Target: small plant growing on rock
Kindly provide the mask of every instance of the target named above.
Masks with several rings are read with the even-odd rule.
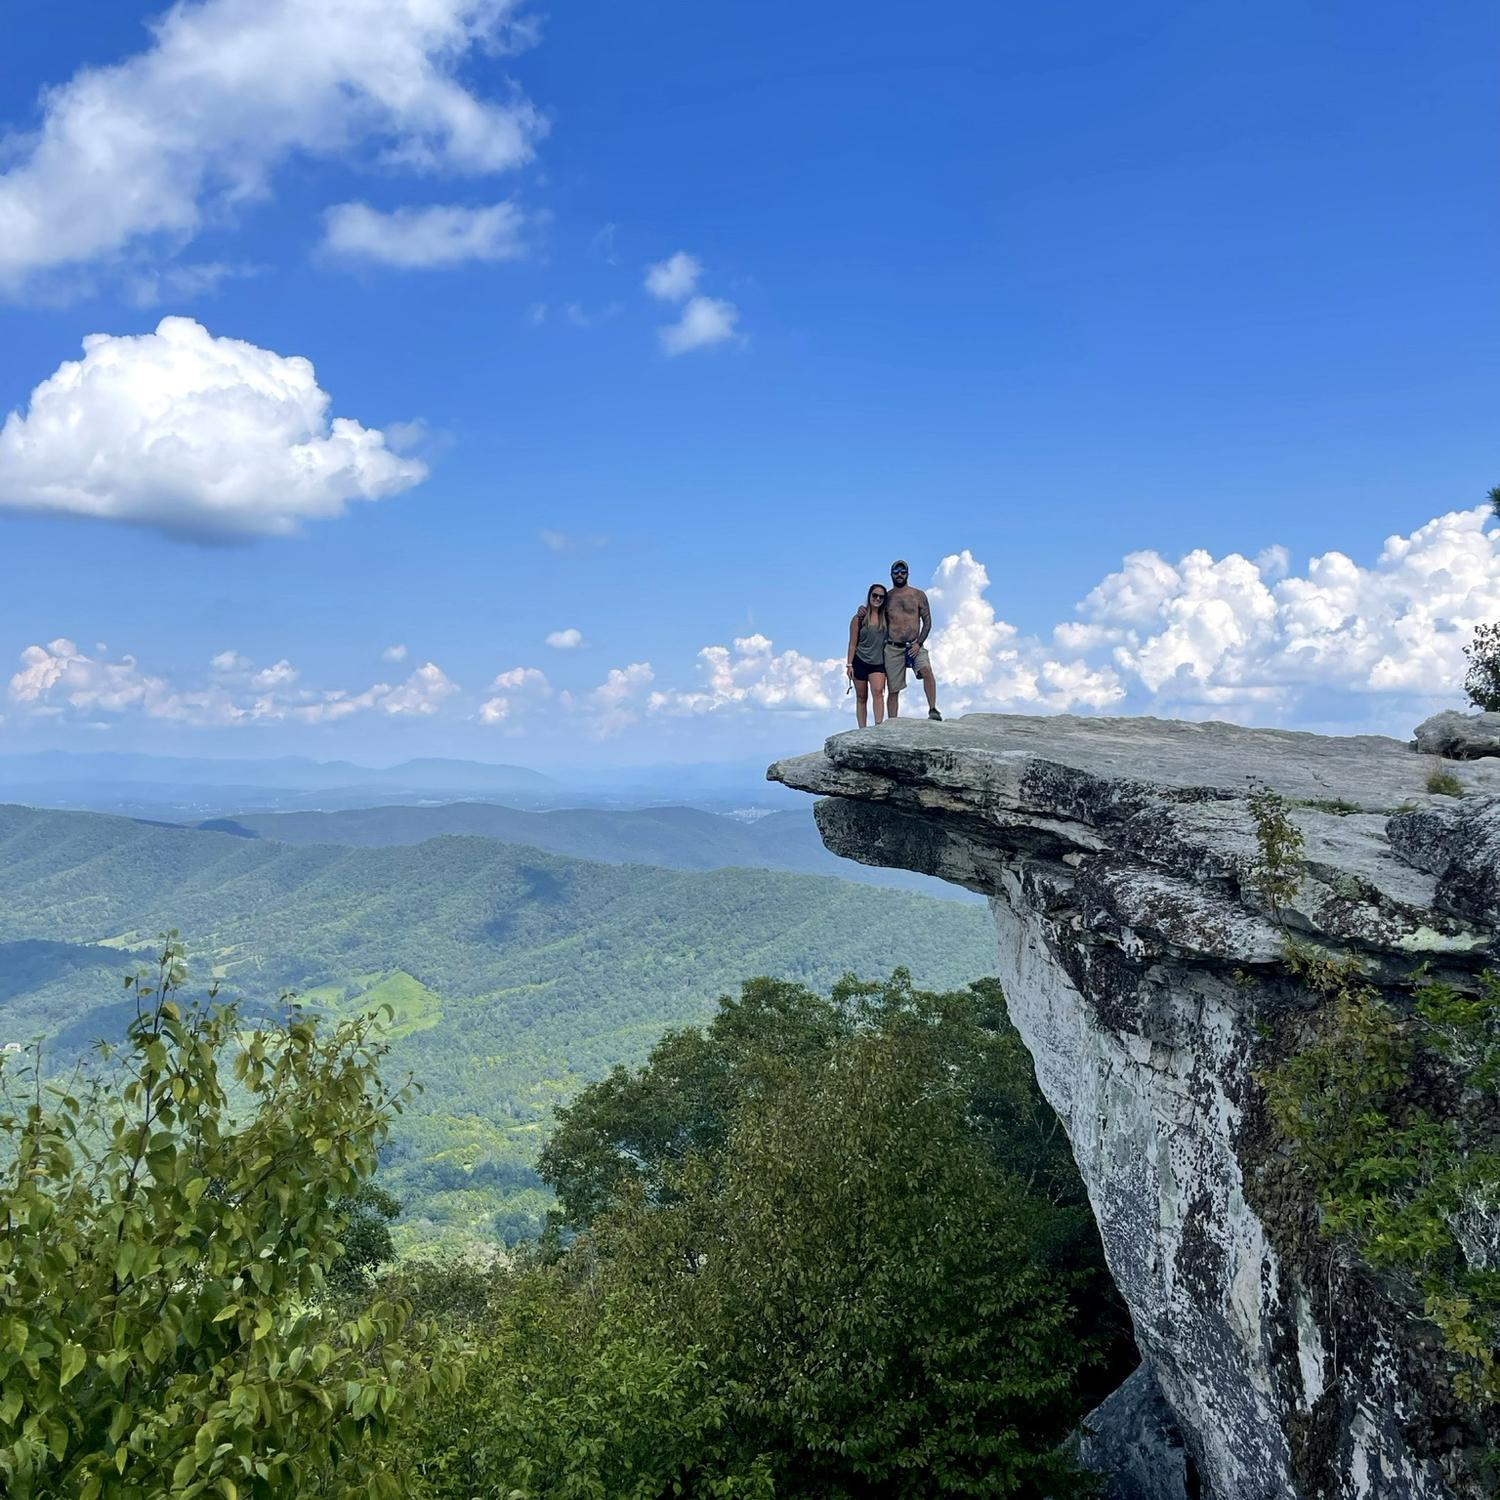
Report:
[[[1438,767],[1431,772],[1426,781],[1426,788],[1429,793],[1454,797],[1463,797],[1464,787],[1458,778],[1450,771]]]
[[[1339,816],[1346,816],[1359,813],[1363,810],[1360,805],[1341,798],[1329,799],[1300,799],[1297,805]]]
[[[1269,786],[1258,783],[1253,786],[1248,799],[1250,814],[1255,826],[1257,856],[1248,869],[1250,880],[1270,907],[1275,920],[1280,923],[1283,907],[1295,898],[1301,883],[1301,863],[1304,844],[1303,835],[1291,818],[1287,800]]]

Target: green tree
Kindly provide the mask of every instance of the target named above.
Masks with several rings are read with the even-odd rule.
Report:
[[[174,933],[153,973],[131,984],[136,1008],[114,1075],[102,1070],[66,1085],[44,1081],[38,1058],[10,1057],[0,1072],[0,1215],[0,1471],[8,1494],[40,1500],[316,1494],[346,1482],[360,1494],[395,1496],[396,1484],[368,1461],[399,1394],[423,1390],[429,1378],[405,1345],[410,1313],[400,1301],[374,1296],[356,1317],[342,1321],[324,1296],[329,1272],[344,1250],[340,1231],[376,1166],[376,1152],[406,1092],[382,1084],[372,1017],[352,1021],[325,1035],[293,1007],[284,1025],[245,1030],[233,1006],[183,1004],[185,965]],[[229,1053],[233,1084],[220,1073]]]
[[[1103,1291],[1096,1237],[1065,1142],[992,983],[947,996],[919,992],[901,971],[883,986],[844,981],[826,1001],[800,987],[755,980],[703,1032],[669,1036],[637,1075],[620,1072],[579,1097],[541,1163],[570,1214],[593,1229],[567,1257],[650,1326],[701,1347],[738,1465],[768,1458],[779,1496],[1068,1495],[1082,1483],[1056,1448],[1085,1408],[1088,1369],[1121,1326],[1116,1302]],[[1091,1301],[1103,1334],[1079,1313]]]
[[[389,1225],[401,1212],[401,1202],[374,1182],[365,1180],[354,1193],[338,1201],[334,1209],[342,1224],[338,1234],[344,1248],[327,1273],[329,1290],[346,1294],[357,1292],[369,1284],[370,1277],[381,1267],[395,1261],[396,1253]]]
[[[466,1347],[461,1403],[435,1395],[404,1410],[384,1452],[403,1494],[429,1500],[470,1500],[476,1496],[505,1496],[509,1500],[653,1500],[671,1493],[726,1500],[772,1500],[768,1468],[754,1458],[739,1472],[723,1438],[725,1399],[711,1388],[700,1349],[650,1325],[624,1297],[601,1298],[597,1283],[541,1265],[479,1267],[450,1264],[412,1267],[403,1274],[418,1305],[447,1310]]]
[[[1465,679],[1465,690],[1471,704],[1486,712],[1500,711],[1500,623],[1480,624],[1476,629],[1473,640],[1464,650],[1469,663]]]
[[[1472,642],[1464,650],[1469,663],[1465,679],[1466,696],[1475,707],[1488,712],[1500,711],[1500,622],[1478,625]],[[1487,498],[1496,517],[1500,519],[1500,486],[1490,488]]]
[[[606,1078],[584,1090],[572,1106],[557,1111],[557,1127],[543,1151],[537,1170],[557,1193],[566,1223],[585,1227],[631,1184],[638,1184],[653,1203],[666,1191],[672,1171],[689,1157],[716,1159],[723,1149],[733,1111],[802,1067],[826,1056],[836,1041],[851,1034],[856,1022],[853,1004],[857,987],[845,980],[827,1000],[800,984],[760,977],[745,982],[739,997],[722,997],[710,1026],[669,1031],[652,1050],[648,1064],[634,1071],[617,1065]]]

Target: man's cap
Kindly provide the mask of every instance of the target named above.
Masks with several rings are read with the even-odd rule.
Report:
[[[892,572],[899,568],[909,570],[906,560],[897,558],[890,566]]]

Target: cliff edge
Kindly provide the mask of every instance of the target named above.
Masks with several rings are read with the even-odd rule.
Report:
[[[1427,1326],[1382,1297],[1378,1279],[1316,1232],[1267,1118],[1260,1078],[1319,999],[1287,969],[1287,939],[1348,959],[1398,1004],[1418,968],[1462,984],[1500,961],[1500,760],[1440,761],[1384,737],[1337,737],[1164,720],[976,715],[944,724],[904,720],[832,737],[821,752],[776,762],[769,777],[823,797],[815,812],[826,845],[849,859],[934,874],[988,895],[998,930],[998,971],[1044,1092],[1065,1124],[1148,1370],[1127,1401],[1134,1428],[1177,1425],[1182,1442],[1154,1483],[1119,1474],[1114,1494],[1200,1494],[1204,1500],[1467,1497],[1484,1493],[1470,1458],[1485,1440],[1450,1397]],[[1301,839],[1293,890],[1268,882],[1251,796],[1263,785]],[[1500,1206],[1464,1242],[1500,1267]],[[1456,778],[1462,796],[1429,793],[1428,778],[1438,766]],[[1141,1417],[1140,1390],[1155,1388],[1170,1412]],[[1108,1469],[1112,1434],[1103,1430],[1085,1449]],[[1143,1473],[1139,1431],[1115,1435]]]

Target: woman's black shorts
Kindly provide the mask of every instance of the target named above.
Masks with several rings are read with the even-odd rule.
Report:
[[[856,656],[853,663],[853,674],[856,680],[865,681],[871,674],[884,675],[884,663],[870,664],[863,661]]]

